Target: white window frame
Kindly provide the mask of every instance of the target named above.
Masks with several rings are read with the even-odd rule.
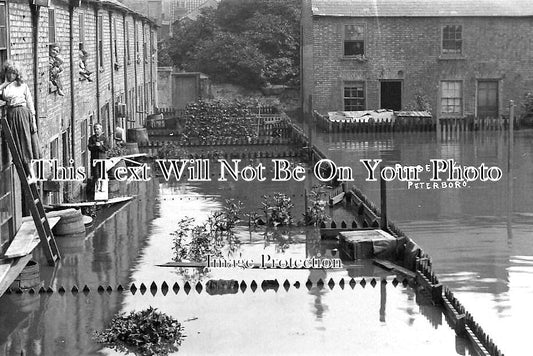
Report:
[[[343,111],[359,111],[366,110],[366,102],[367,98],[366,91],[366,81],[350,80],[348,81],[344,81],[342,87],[342,103]],[[353,87],[357,86],[355,85],[362,85],[362,89],[363,97],[362,96],[363,103],[362,108],[355,110],[351,110],[347,109],[346,99],[347,100],[351,100],[349,99],[356,100],[360,98],[361,97],[354,97],[346,96],[345,93],[346,88]]]
[[[440,112],[443,117],[453,117],[462,116],[464,111],[464,81],[455,79],[447,79],[445,80],[441,80],[439,89],[440,91]],[[456,91],[456,88],[450,88],[450,84],[459,84],[459,89],[460,91],[459,96],[453,96],[457,94],[450,91]],[[444,111],[445,107],[448,108],[453,107],[453,108],[457,107],[457,110],[449,111]],[[457,104],[452,101],[459,100],[459,103]],[[445,88],[445,84],[448,86]],[[449,103],[452,102],[452,104]]]

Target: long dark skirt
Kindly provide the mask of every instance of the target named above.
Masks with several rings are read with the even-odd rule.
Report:
[[[41,159],[41,154],[38,133],[31,133],[31,113],[28,108],[22,106],[20,107],[8,108],[7,113],[7,120],[13,134],[15,145],[23,163],[26,167],[24,168],[28,169],[32,159]]]

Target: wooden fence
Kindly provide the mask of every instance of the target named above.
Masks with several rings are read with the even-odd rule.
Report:
[[[388,223],[388,230],[398,238],[406,239],[411,242],[413,250],[416,255],[414,270],[416,274],[416,282],[421,288],[427,292],[434,304],[442,306],[446,315],[457,335],[467,338],[472,344],[475,354],[485,356],[503,356],[503,354],[493,341],[454,295],[450,289],[440,283],[438,278],[434,271],[430,256],[421,249],[390,221]],[[363,227],[368,226],[380,226],[380,221],[381,213],[380,209],[359,190],[354,187],[345,195],[349,206],[353,206],[358,217],[363,220]],[[347,227],[343,221],[342,227]]]
[[[313,116],[316,126],[323,131],[332,133],[339,132],[367,133],[378,132],[426,132],[430,131],[455,132],[477,131],[479,130],[490,131],[507,130],[509,125],[508,117],[503,116],[497,117],[493,117],[479,118],[472,116],[453,118],[440,118],[438,124],[436,118],[423,118],[411,117],[392,120],[392,119],[383,120],[378,122],[371,120],[365,122],[359,121],[332,121],[327,117],[315,111]],[[515,119],[514,124],[514,128],[519,129],[519,124]]]
[[[180,123],[184,123],[186,118],[187,113],[185,109],[165,108],[158,108],[158,114],[152,115],[147,119],[147,130],[156,130],[155,135],[168,135],[181,126]],[[253,125],[258,127],[260,126],[282,122],[288,120],[287,115],[275,107],[262,107],[258,108],[248,108],[249,113],[248,117],[253,121]],[[170,131],[167,133],[164,132],[165,129]]]

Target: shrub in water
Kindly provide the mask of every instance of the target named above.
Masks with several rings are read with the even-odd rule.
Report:
[[[240,242],[234,233],[234,229],[242,213],[242,203],[236,200],[230,199],[226,203],[222,210],[210,214],[206,222],[199,225],[193,225],[195,219],[191,218],[184,218],[178,222],[178,228],[175,232],[171,234],[174,238],[173,242],[174,246],[174,260],[178,262],[183,260],[196,261],[201,261],[205,259],[207,255],[218,257],[222,257],[222,250],[226,245],[231,253],[235,251]],[[190,243],[185,241],[190,235]]]
[[[304,215],[305,223],[307,225],[313,225],[320,226],[321,223],[329,221],[330,219],[329,215],[326,212],[326,205],[325,194],[324,190],[319,186],[314,186],[310,192],[307,197],[308,203],[307,211]]]
[[[173,242],[174,246],[174,261],[178,262],[183,260],[196,261],[200,261],[204,260],[205,256],[210,255],[217,257],[221,257],[221,252],[224,242],[220,235],[213,233],[208,221],[200,225],[192,225],[195,219],[186,217],[178,222],[178,228],[173,234],[174,238]],[[190,235],[191,237],[189,244],[184,240]]]
[[[263,195],[262,209],[264,212],[267,220],[267,224],[271,226],[287,226],[292,224],[292,217],[291,210],[294,205],[292,203],[291,198],[287,195],[280,193],[276,193],[272,196]]]
[[[178,351],[178,347],[185,336],[181,324],[173,318],[163,313],[159,312],[155,308],[149,307],[150,308],[137,312],[132,311],[128,314],[120,313],[113,318],[108,328],[102,332],[96,331],[93,337],[97,342],[107,344],[105,345],[117,351],[139,355],[167,355],[170,353]]]

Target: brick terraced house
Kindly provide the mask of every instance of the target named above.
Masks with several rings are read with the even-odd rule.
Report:
[[[153,113],[156,104],[157,52],[157,27],[152,20],[133,11],[116,0],[0,0],[0,65],[9,59],[21,63],[34,99],[37,121],[44,158],[55,158],[65,167],[72,162],[76,167],[85,166],[88,173],[89,157],[87,146],[93,123],[101,123],[106,134],[111,137],[116,127],[127,129],[143,125],[147,115]],[[20,225],[21,199],[20,185],[12,164],[3,165],[0,159],[0,246],[12,237]],[[70,183],[62,185],[59,192],[44,192],[44,203],[60,203],[65,197],[79,194],[82,185]],[[59,49],[59,61],[52,61],[50,54],[55,47]],[[6,144],[2,142],[0,154],[6,154]],[[61,85],[55,85],[58,78]]]
[[[309,113],[311,108],[320,112],[369,110],[383,108],[397,110],[413,109],[418,99],[426,99],[435,117],[498,116],[506,113],[509,100],[520,101],[527,92],[533,91],[533,0],[342,0],[302,0],[302,96],[304,112]]]

